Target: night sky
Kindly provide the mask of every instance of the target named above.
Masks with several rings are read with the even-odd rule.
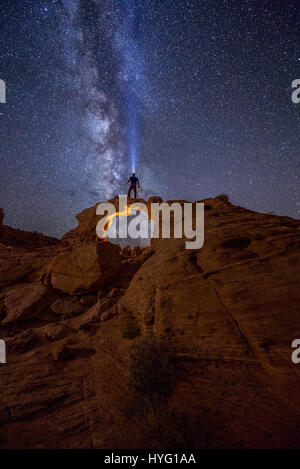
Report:
[[[300,50],[299,46],[300,0],[14,0],[0,0],[0,78],[6,81],[8,103],[0,105],[0,204],[6,215],[5,222],[15,227],[60,236],[76,225],[75,214],[100,201],[125,192],[125,185],[134,165],[142,186],[141,197],[160,195],[164,200],[173,199],[197,200],[223,193],[228,194],[232,202],[254,210],[298,217],[300,213],[299,175],[300,165],[300,106],[291,101],[291,82],[300,76]]]

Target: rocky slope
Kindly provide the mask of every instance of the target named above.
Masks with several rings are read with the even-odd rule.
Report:
[[[7,364],[0,364],[1,393],[0,402],[0,448],[88,448],[211,447],[272,447],[277,448],[300,447],[300,366],[291,362],[291,341],[300,337],[300,220],[256,213],[215,198],[205,200],[205,244],[201,250],[186,251],[183,239],[154,239],[146,250],[121,249],[96,237],[95,230],[98,219],[94,206],[78,215],[78,226],[61,240],[32,245],[13,242],[7,226],[5,242],[0,247],[0,336],[7,343]],[[136,345],[144,343],[146,337],[155,337],[157,342],[168,348],[174,370],[174,389],[167,402],[148,406],[147,413],[141,408],[145,402],[131,381],[132,351]]]
[[[4,214],[2,209],[0,207],[0,247],[9,249],[13,247],[18,247],[29,248],[33,249],[37,247],[49,246],[57,244],[58,240],[55,238],[49,237],[42,234],[36,232],[34,233],[24,231],[17,229],[12,228],[3,224]]]

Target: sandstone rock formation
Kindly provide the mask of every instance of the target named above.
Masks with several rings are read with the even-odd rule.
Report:
[[[121,269],[121,257],[119,247],[110,243],[95,241],[81,244],[83,245],[76,245],[54,257],[47,270],[45,278],[45,283],[50,285],[54,288],[68,294],[77,294],[97,291],[99,289],[110,282]]]
[[[17,229],[12,228],[3,224],[4,214],[3,210],[0,207],[0,247],[9,247],[32,248],[55,245],[59,242],[56,238],[49,237],[42,234],[36,232],[34,233],[24,231]]]
[[[47,300],[47,289],[39,283],[23,284],[13,286],[4,293],[3,301],[5,313],[5,317],[2,321],[2,325],[14,323],[27,320],[33,318],[35,318],[43,314],[44,306]]]
[[[291,361],[291,342],[300,336],[300,220],[258,213],[234,206],[222,199],[205,199],[205,244],[201,250],[185,250],[185,239],[153,239],[150,247],[143,250],[120,249],[108,242],[101,242],[95,235],[96,223],[95,206],[77,215],[79,225],[60,241],[39,246],[18,246],[14,232],[6,229],[5,247],[0,247],[0,337],[7,343],[7,364],[0,366],[1,391],[0,404],[0,448],[118,448],[181,447],[189,443],[192,447],[275,448],[300,448],[300,368]],[[129,368],[133,349],[147,337],[155,337],[162,345],[170,347],[176,372],[176,385],[166,407],[152,410],[151,419],[146,418],[129,378]],[[162,417],[160,442],[152,435],[149,422]],[[190,430],[188,439],[180,440],[187,426]]]

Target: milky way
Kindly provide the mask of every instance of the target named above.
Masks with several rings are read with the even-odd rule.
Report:
[[[255,210],[299,217],[300,209],[299,178],[300,106],[291,101],[291,82],[300,76],[299,25],[299,3],[295,0],[279,0],[275,2],[263,0],[43,0],[1,2],[0,79],[4,79],[7,87],[7,104],[0,104],[0,205],[6,213],[6,224],[59,236],[75,225],[74,215],[89,206],[125,191],[125,185],[134,165],[142,185],[141,196],[159,195],[165,199],[198,200],[221,193],[228,194],[232,202]]]

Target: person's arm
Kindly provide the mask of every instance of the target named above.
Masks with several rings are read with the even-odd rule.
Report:
[[[139,190],[140,188],[140,183],[138,177],[137,179],[137,183]]]

